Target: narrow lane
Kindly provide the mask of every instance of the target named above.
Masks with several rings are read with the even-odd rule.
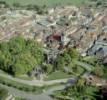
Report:
[[[0,84],[0,87],[2,87],[8,90],[10,94],[11,94],[15,97],[19,97],[24,98],[27,100],[54,100],[48,95],[53,94],[51,93],[57,90],[61,90],[65,87],[63,86],[57,86],[53,87],[50,89],[41,94],[36,94],[28,92],[21,91],[17,89],[10,87]]]
[[[0,72],[0,76],[5,78],[19,83],[20,81],[20,83],[29,85],[34,86],[40,86],[47,85],[51,85],[63,82],[67,82],[69,79],[73,79],[72,78],[68,78],[55,80],[47,81],[33,80],[32,81],[28,80],[24,80],[12,77],[12,76],[1,73]]]

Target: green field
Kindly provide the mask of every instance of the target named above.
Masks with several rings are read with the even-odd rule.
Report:
[[[31,4],[42,5],[40,6],[45,5],[49,7],[50,7],[58,5],[66,5],[70,4],[75,5],[79,5],[83,4],[84,1],[85,3],[90,0],[0,0],[1,1],[5,1],[9,4],[11,5],[11,4],[15,3],[19,3],[23,5]]]
[[[48,80],[54,80],[61,79],[70,78],[74,76],[72,75],[68,75],[68,74],[61,71],[56,71],[58,72],[54,72],[48,76],[45,80],[47,81]]]

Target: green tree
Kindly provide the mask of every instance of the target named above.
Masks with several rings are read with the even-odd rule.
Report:
[[[42,53],[44,53],[42,49],[42,46],[38,44],[33,40],[27,40],[20,36],[16,37],[15,37],[11,39],[7,42],[0,43],[0,69],[1,69],[5,71],[10,73],[11,74],[16,75],[25,74],[32,70],[35,67],[39,65],[43,62],[44,58],[44,54]]]
[[[18,8],[21,7],[21,4],[17,2],[18,3],[14,3],[13,6],[14,7]]]
[[[46,71],[49,75],[53,70],[53,65],[49,64],[48,64],[44,67],[46,68]]]
[[[33,57],[34,55],[34,57],[39,65],[40,64],[43,62],[44,58],[43,52],[44,53],[41,45],[37,43],[33,40],[27,40],[26,43],[26,47],[28,48],[26,48],[28,51],[29,49],[32,55]]]
[[[69,50],[67,51],[71,58],[74,59],[79,59],[79,55],[80,56],[76,49],[72,48],[71,49],[67,49]]]
[[[9,47],[9,52],[13,54],[17,54],[23,51],[24,49],[25,51],[26,42],[24,38],[20,36],[13,38],[8,42],[8,47],[9,45],[8,49]]]
[[[64,67],[70,67],[71,65],[72,60],[75,59],[79,59],[79,53],[74,49],[69,49],[65,51],[64,52],[64,53],[60,55],[59,54],[56,61],[57,63],[57,69],[62,69],[62,71]]]
[[[55,93],[55,97],[59,100],[72,100],[70,99],[77,100],[96,100],[95,95],[96,97],[96,92],[100,91],[95,87],[85,85],[85,80],[80,78],[77,83],[70,87],[62,91],[59,91]]]
[[[104,75],[104,66],[97,64],[96,63],[93,73],[98,76],[101,77]]]
[[[59,70],[63,70],[63,69],[65,66],[66,62],[65,62],[63,57],[62,56],[58,56],[57,60],[57,64],[55,69]]]
[[[16,76],[20,75],[21,74],[25,74],[25,69],[23,65],[22,67],[22,63],[15,63],[13,67],[10,69],[12,69],[12,73]]]
[[[0,100],[5,100],[8,95],[8,91],[7,90],[0,87]]]

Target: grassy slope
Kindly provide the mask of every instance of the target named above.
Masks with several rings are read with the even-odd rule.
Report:
[[[63,72],[59,71],[57,72],[53,72],[52,74],[48,74],[50,75],[44,80],[54,80],[61,79],[70,78],[74,75],[69,75]]]
[[[87,2],[87,0],[0,0],[1,1],[5,1],[10,4],[12,4],[16,2],[26,5],[27,4],[32,4],[41,5],[54,6],[57,4],[62,5],[69,4],[80,5],[84,3],[82,2]]]

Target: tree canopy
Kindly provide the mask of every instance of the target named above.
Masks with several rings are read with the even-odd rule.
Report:
[[[14,75],[26,74],[27,73],[33,69],[33,68],[42,63],[44,57],[43,55],[42,46],[37,44],[34,40],[27,40],[20,36],[16,37],[15,37],[11,39],[7,42],[4,42],[0,43],[0,69],[1,69]]]
[[[72,48],[73,49],[67,49],[66,52],[65,50],[63,54],[59,55],[58,56],[56,62],[57,60],[57,69],[63,69],[64,67],[68,67],[69,66],[70,67],[72,62],[73,65],[72,60],[75,59],[79,59],[79,54],[76,50]]]
[[[5,100],[8,95],[8,91],[7,90],[0,87],[0,100]]]
[[[100,90],[96,87],[85,85],[85,80],[81,78],[82,79],[79,79],[77,83],[76,83],[72,86],[69,87],[62,91],[57,91],[54,95],[55,98],[57,98],[57,100],[72,100],[70,99],[75,100],[96,100],[96,96],[99,96],[97,94],[99,91]]]

